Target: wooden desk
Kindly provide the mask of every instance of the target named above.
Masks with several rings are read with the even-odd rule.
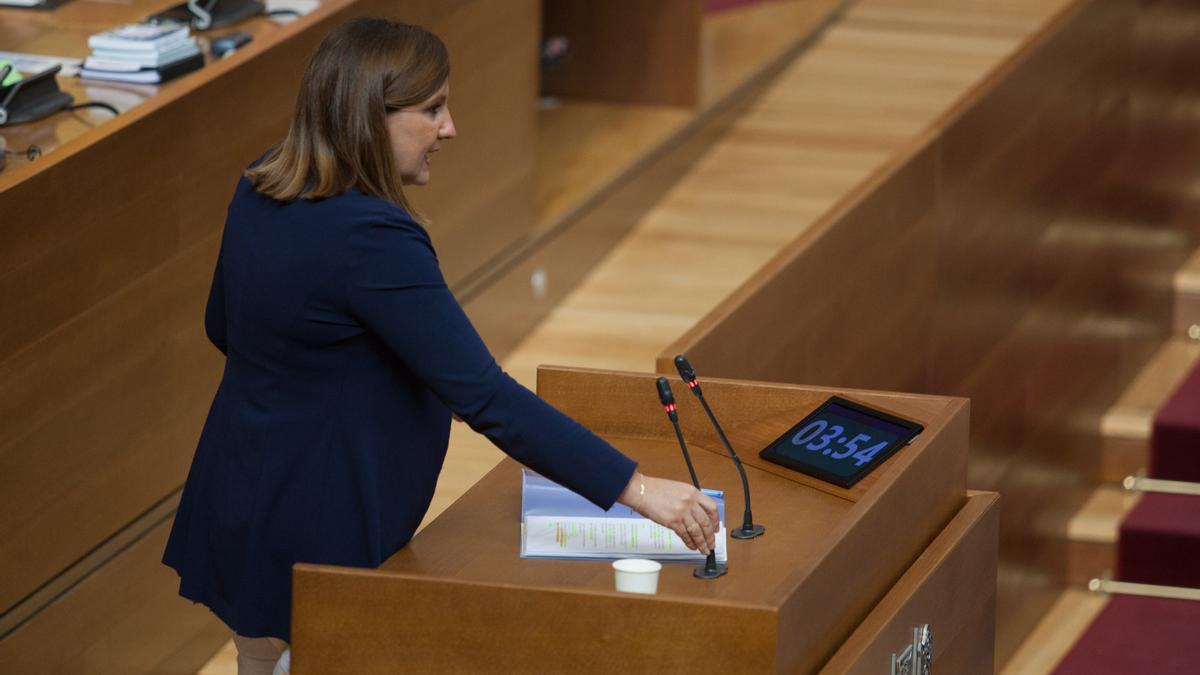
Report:
[[[171,5],[161,0],[132,0],[122,3],[105,2],[101,0],[72,0],[51,11],[34,11],[0,7],[0,47],[5,51],[34,54],[83,61],[90,52],[86,42],[90,36],[116,26],[139,21]],[[45,153],[55,152],[62,145],[114,119],[112,112],[96,109],[86,109],[78,111],[58,113],[42,121],[11,127],[0,127],[0,133],[8,142],[10,149],[23,149],[35,144]],[[188,88],[192,83],[176,79],[160,86],[117,83],[61,76],[57,78],[60,89],[74,97],[77,104],[86,101],[107,102],[126,112],[159,96]],[[242,22],[236,29],[250,33],[257,40],[271,40],[284,26],[262,17]],[[0,177],[0,192],[21,177],[12,173],[30,161],[20,156],[9,158],[8,169]],[[200,46],[208,58],[209,36],[227,31],[198,34]]]
[[[418,209],[436,217],[430,229],[444,261],[445,276],[452,285],[528,234],[534,226],[535,111],[539,6],[535,1],[461,0],[432,4],[415,0],[397,3],[378,0],[325,0],[313,13],[285,26],[261,17],[235,26],[255,37],[233,57],[161,86],[120,84],[60,77],[60,87],[80,101],[105,100],[124,112],[119,119],[100,109],[57,114],[38,123],[0,129],[11,151],[38,145],[46,155],[32,162],[14,155],[0,178],[0,209],[12,201],[41,205],[59,196],[30,180],[53,168],[52,183],[59,185],[87,184],[93,172],[110,172],[105,199],[116,196],[118,186],[154,186],[168,195],[196,196],[196,203],[185,205],[212,220],[221,220],[234,175],[282,137],[289,124],[300,74],[321,36],[352,15],[379,15],[430,27],[449,45],[452,63],[454,115],[462,136],[440,155],[435,175],[450,177],[409,192]],[[0,9],[0,47],[7,51],[82,59],[88,54],[87,37],[95,33],[146,17],[173,4],[159,0],[133,0],[123,5],[97,0],[73,0],[50,12]],[[101,205],[84,202],[65,212],[101,218]],[[231,28],[199,35],[206,53],[209,38]],[[5,194],[28,183],[29,192]],[[150,134],[151,118],[161,126]],[[107,141],[117,145],[100,150]]]
[[[850,396],[922,421],[927,428],[916,440],[851,489],[839,489],[777,466],[748,461],[757,519],[769,529],[763,538],[729,544],[729,575],[708,583],[693,578],[691,564],[665,565],[656,597],[623,595],[612,590],[612,565],[601,561],[520,560],[518,540],[520,470],[507,459],[376,571],[298,564],[294,580],[293,673],[389,672],[398,662],[417,672],[612,672],[618,670],[679,672],[703,668],[729,672],[811,672],[829,659],[965,505],[967,404],[959,399],[852,391]],[[654,376],[543,367],[539,372],[539,394],[635,457],[648,474],[687,479],[672,431],[654,397]],[[706,381],[706,395],[723,416],[731,440],[746,459],[827,398],[834,390],[728,381]],[[981,583],[965,589],[957,611],[966,624],[941,623],[947,607],[924,607],[925,618],[952,635],[965,624],[969,654],[958,662],[991,668],[991,616],[966,613],[994,595],[994,521],[961,569],[975,569]],[[738,476],[694,398],[679,399],[680,416],[701,484],[727,489],[727,513],[742,513]],[[994,497],[976,504],[936,559],[940,559],[994,507]],[[882,625],[908,600],[908,594],[874,619]],[[931,561],[910,583],[918,588],[934,566]],[[855,663],[863,648],[851,645],[843,659]],[[948,653],[955,639],[936,646]]]

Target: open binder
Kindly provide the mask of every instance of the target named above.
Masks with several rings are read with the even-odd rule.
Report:
[[[628,507],[617,503],[606,512],[573,492],[528,469],[523,469],[522,484],[520,554],[522,558],[591,559],[647,558],[667,562],[702,562],[706,555],[688,549],[674,532],[641,516]],[[727,562],[724,493],[705,489],[704,493],[718,502],[719,530],[716,535],[716,557],[719,562]]]

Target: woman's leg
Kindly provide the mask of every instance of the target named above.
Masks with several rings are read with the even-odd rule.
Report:
[[[287,643],[276,638],[248,638],[235,634],[233,638],[238,654],[237,659],[238,675],[270,675],[274,673],[276,664],[284,650],[288,647]]]
[[[286,648],[275,665],[273,675],[290,675],[290,648]]]

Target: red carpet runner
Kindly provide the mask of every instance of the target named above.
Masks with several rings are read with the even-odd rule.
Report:
[[[1117,576],[1119,580],[1139,583],[1200,588],[1200,497],[1181,495],[1147,493],[1121,524],[1117,554]],[[1196,625],[1196,635],[1200,640],[1200,625]]]
[[[1154,478],[1200,482],[1200,367],[1196,367],[1157,414],[1154,421],[1152,436],[1149,475]]]
[[[1119,595],[1112,597],[1109,603],[1056,669],[1055,675],[1098,674],[1195,675],[1200,669],[1200,602]]]

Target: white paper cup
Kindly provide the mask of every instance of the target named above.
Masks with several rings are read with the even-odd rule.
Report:
[[[662,564],[654,560],[630,558],[614,561],[615,581],[616,590],[622,592],[649,594],[656,594],[659,574]]]

